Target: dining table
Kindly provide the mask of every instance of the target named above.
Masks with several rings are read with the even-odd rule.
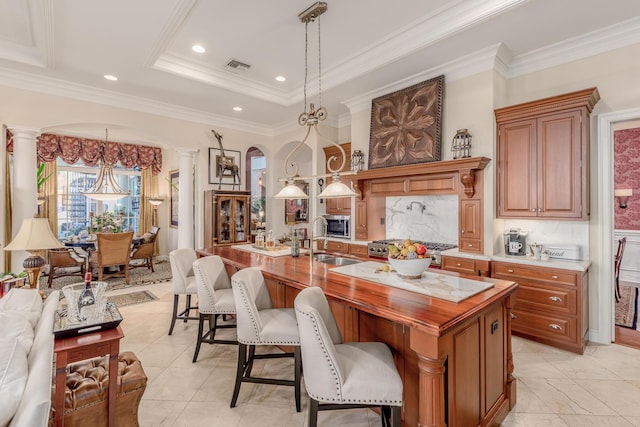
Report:
[[[62,241],[65,247],[79,248],[85,251],[86,255],[78,254],[80,256],[85,257],[86,271],[90,271],[90,260],[91,252],[96,249],[96,240],[84,239],[70,240],[66,239]],[[140,236],[132,238],[132,248],[134,248],[142,243],[143,243],[143,238]]]

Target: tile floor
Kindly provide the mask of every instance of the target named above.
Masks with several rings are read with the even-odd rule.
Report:
[[[122,307],[124,338],[120,349],[134,351],[141,360],[149,381],[140,406],[140,426],[225,426],[304,426],[306,421],[307,398],[304,394],[302,413],[295,413],[292,388],[243,383],[236,409],[228,408],[234,382],[237,351],[235,346],[203,344],[197,364],[191,363],[197,331],[197,322],[177,323],[172,336],[167,335],[173,298],[171,282],[146,286],[160,299],[152,302]],[[617,345],[589,345],[582,356],[514,337],[513,344],[518,403],[502,424],[506,426],[584,427],[589,426],[640,426],[640,351]],[[379,418],[374,412],[363,410],[320,412],[319,426],[380,426]],[[292,372],[292,360],[257,361],[254,371],[258,374],[266,362],[270,372],[280,372],[287,378]],[[131,291],[121,290],[114,293]]]

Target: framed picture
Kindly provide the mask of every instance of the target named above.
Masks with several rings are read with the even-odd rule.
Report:
[[[290,225],[292,224],[305,223],[309,222],[308,215],[309,199],[285,199],[285,224]],[[296,182],[296,185],[303,190],[305,194],[309,195],[309,184],[306,182]]]
[[[442,106],[444,79],[443,75],[398,91],[373,99],[372,104],[369,152],[369,168],[380,168],[437,161],[441,160]]]
[[[179,196],[179,170],[174,170],[169,172],[170,192],[170,227],[174,228],[178,228],[178,222],[179,214],[178,210]]]
[[[240,188],[241,166],[240,162],[241,158],[241,153],[238,151],[224,149],[224,158],[220,149],[216,148],[209,148],[209,184],[216,184],[229,185],[233,186],[237,184],[239,190]]]

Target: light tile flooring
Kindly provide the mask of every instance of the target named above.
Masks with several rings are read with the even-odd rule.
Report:
[[[122,307],[124,338],[120,349],[134,351],[141,361],[149,380],[140,407],[140,426],[226,426],[304,426],[306,421],[307,398],[304,394],[302,413],[295,413],[292,388],[243,383],[236,408],[228,408],[234,382],[237,351],[236,346],[203,344],[197,364],[191,363],[197,332],[197,322],[177,323],[172,336],[167,335],[173,298],[172,285],[168,282],[145,287],[159,297],[158,301]],[[640,426],[640,351],[617,345],[589,345],[582,356],[514,337],[513,342],[515,369],[517,380],[517,404],[501,425],[506,426],[584,427],[589,426]],[[375,412],[364,410],[320,412],[319,426],[380,426],[380,421]],[[292,361],[288,359],[257,361],[253,372],[259,374],[267,362],[269,374],[276,373],[286,378],[292,376]],[[113,293],[132,291],[122,290]]]

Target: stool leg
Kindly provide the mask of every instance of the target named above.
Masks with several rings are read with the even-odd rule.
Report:
[[[301,347],[297,345],[294,349],[294,390],[296,407],[296,411],[299,412],[301,411],[301,405],[300,396],[301,386],[300,388],[301,378],[302,365],[301,358]]]
[[[185,313],[183,322],[186,323],[188,319],[186,318],[190,317],[191,301],[191,295],[187,293],[186,300]]]
[[[254,359],[256,347],[255,345],[250,345],[248,349],[248,356],[246,365],[245,374],[248,377],[252,376],[251,375]]]
[[[173,312],[172,317],[170,328],[168,334],[169,335],[171,335],[174,328],[177,317],[177,313],[179,300],[179,296],[178,294],[174,294]]]
[[[314,399],[310,398],[309,401],[309,413],[308,426],[311,427],[317,427],[318,406],[318,402]]]
[[[238,342],[238,359],[236,377],[235,385],[233,394],[230,406],[232,408],[236,406],[237,399],[239,394],[246,363],[247,351],[247,345]]]
[[[199,319],[198,334],[196,347],[193,358],[192,363],[196,363],[197,359],[200,349],[203,337],[204,322],[204,318],[211,316],[209,315],[204,315],[200,312]]]
[[[394,427],[401,427],[401,407],[399,406],[392,406],[391,409],[392,413],[391,426]]]

